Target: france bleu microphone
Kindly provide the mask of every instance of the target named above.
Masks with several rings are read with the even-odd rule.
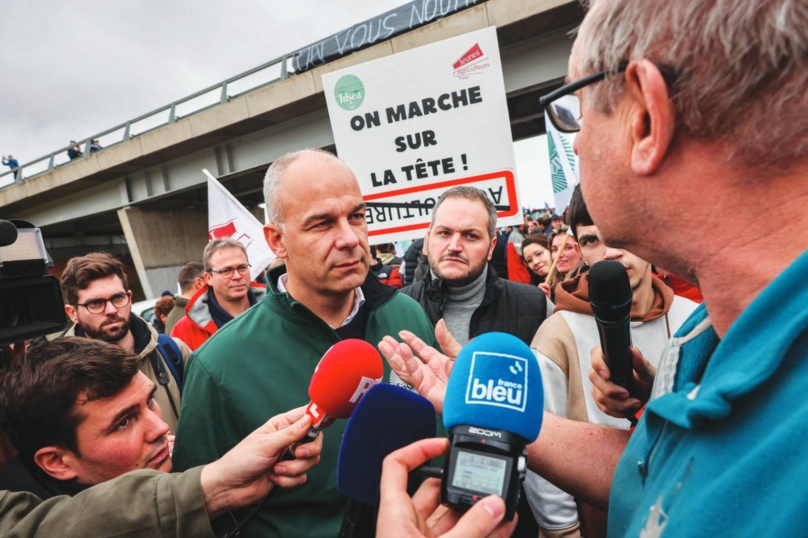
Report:
[[[629,390],[633,380],[633,370],[631,352],[630,314],[632,301],[632,291],[628,275],[625,268],[620,262],[613,260],[604,260],[593,264],[588,273],[590,303],[597,326],[604,360],[611,373],[610,381]]]
[[[504,333],[488,333],[475,338],[463,348],[457,358],[448,382],[445,396],[443,421],[450,434],[450,450],[445,462],[441,492],[441,501],[456,509],[466,509],[490,494],[496,494],[504,499],[506,506],[506,519],[512,519],[519,500],[520,487],[525,478],[527,458],[526,445],[538,437],[542,421],[544,395],[539,364],[532,350],[518,338]]]

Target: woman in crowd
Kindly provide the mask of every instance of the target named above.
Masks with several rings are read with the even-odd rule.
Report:
[[[554,261],[558,258],[555,269],[550,276],[548,282],[550,293],[548,296],[554,301],[554,290],[558,283],[578,275],[583,268],[584,264],[582,257],[575,238],[567,233],[567,227],[563,226],[561,229],[553,231],[548,237],[548,241],[552,257]]]
[[[547,237],[541,234],[533,234],[524,239],[522,243],[522,253],[524,262],[531,272],[531,284],[536,285],[545,282],[546,278],[549,274],[552,263],[552,258]]]

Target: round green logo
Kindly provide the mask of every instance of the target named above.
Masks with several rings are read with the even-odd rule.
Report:
[[[365,97],[365,90],[364,85],[360,79],[354,75],[343,75],[337,82],[334,89],[334,94],[336,102],[341,108],[348,111],[352,111],[358,108],[362,103]]]

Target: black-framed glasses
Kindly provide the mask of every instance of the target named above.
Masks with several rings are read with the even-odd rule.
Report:
[[[621,62],[615,70],[604,70],[587,76],[563,86],[540,98],[540,103],[556,129],[565,133],[574,133],[580,131],[582,122],[579,97],[574,93],[589,85],[602,81],[608,76],[623,72],[628,67],[628,62]]]
[[[130,303],[130,296],[131,292],[126,292],[113,295],[113,296],[107,299],[95,299],[82,304],[76,302],[76,306],[81,306],[86,308],[89,313],[94,314],[99,314],[105,312],[107,303],[111,303],[116,309],[120,309],[126,306]]]
[[[228,279],[232,278],[236,271],[242,276],[246,276],[249,272],[251,265],[249,264],[245,264],[234,267],[228,267],[221,270],[217,270],[211,269],[207,272],[220,274],[223,278]]]

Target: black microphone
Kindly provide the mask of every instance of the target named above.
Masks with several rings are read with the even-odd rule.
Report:
[[[630,349],[632,345],[630,327],[630,315],[632,300],[632,292],[626,268],[619,262],[614,260],[604,260],[593,264],[588,273],[589,289],[589,298],[597,326],[604,360],[611,372],[610,381],[631,391],[633,380],[633,367]]]

